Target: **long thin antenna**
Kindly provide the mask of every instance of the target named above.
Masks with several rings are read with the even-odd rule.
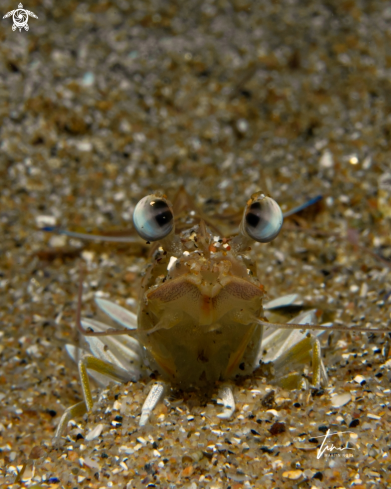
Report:
[[[284,323],[274,323],[263,320],[258,318],[253,318],[257,323],[263,326],[269,326],[281,329],[298,329],[304,330],[309,329],[313,330],[334,331],[356,332],[375,333],[391,333],[391,328],[378,328],[354,327],[340,326],[332,324],[328,325],[315,325],[307,323],[308,324]]]
[[[284,219],[305,209],[310,206],[315,204],[324,198],[323,197],[322,195],[319,195],[298,206],[288,211],[283,214]]]
[[[48,226],[40,229],[41,231],[50,232],[54,232],[58,234],[63,235],[74,238],[92,241],[100,241],[120,243],[141,243],[141,239],[137,236],[113,236],[97,235],[85,233],[74,232],[69,230],[54,226]]]

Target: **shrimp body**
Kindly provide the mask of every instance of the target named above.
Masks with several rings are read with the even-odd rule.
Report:
[[[250,272],[253,267],[248,258],[234,252],[227,243],[215,236],[206,228],[200,234],[200,226],[196,225],[180,236],[184,251],[177,257],[161,248],[155,253],[154,262],[143,281],[140,298],[138,317],[138,337],[151,360],[164,378],[173,384],[185,388],[210,384],[216,381],[227,380],[239,374],[249,374],[254,370],[259,353],[263,327],[253,322],[252,318],[261,316],[263,311],[262,302],[265,292],[257,277]]]
[[[294,318],[292,326],[274,323],[269,325],[265,316],[270,311],[293,304],[298,295],[292,294],[264,304],[266,292],[256,275],[256,267],[247,254],[251,243],[272,241],[282,227],[282,212],[274,200],[259,192],[248,200],[238,233],[235,237],[222,238],[214,233],[202,217],[195,218],[195,212],[183,213],[176,221],[176,233],[172,206],[162,194],[156,194],[145,197],[136,206],[133,219],[136,230],[143,239],[157,242],[141,283],[137,315],[106,299],[96,298],[96,303],[100,310],[125,329],[113,330],[108,324],[80,317],[82,284],[80,284],[77,322],[79,330],[85,335],[86,349],[67,344],[67,350],[71,357],[78,361],[84,401],[65,410],[54,438],[58,440],[67,422],[73,417],[92,409],[93,401],[88,378],[88,373],[104,386],[109,379],[119,382],[138,381],[156,371],[160,379],[153,386],[142,408],[139,425],[146,424],[152,411],[170,385],[180,389],[196,389],[208,392],[218,384],[224,410],[218,416],[222,418],[230,418],[236,409],[230,381],[237,376],[249,375],[263,362],[271,362],[275,372],[275,381],[287,388],[307,388],[310,382],[294,369],[299,365],[312,361],[313,370],[312,385],[318,386],[327,384],[327,376],[321,356],[320,344],[316,335],[303,332],[301,325],[316,323],[315,311],[308,311]]]

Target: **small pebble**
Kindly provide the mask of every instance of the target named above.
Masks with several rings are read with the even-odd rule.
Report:
[[[87,434],[85,438],[86,441],[90,441],[100,436],[103,430],[104,426],[102,423],[100,423]]]
[[[302,477],[303,473],[303,471],[301,470],[293,470],[289,471],[283,472],[283,477],[293,480],[296,480]]]
[[[329,151],[331,150],[325,149],[319,161],[319,165],[323,168],[324,168],[328,169],[333,167],[334,166],[334,162],[332,153]]]
[[[93,85],[94,83],[95,77],[93,72],[86,72],[83,77],[82,82],[83,85],[87,87],[89,87]]]
[[[341,407],[345,405],[349,402],[350,402],[352,398],[351,394],[347,393],[343,393],[332,397],[331,400],[331,404],[335,407]]]
[[[367,416],[368,418],[376,420],[380,420],[381,418],[382,417],[371,413],[368,413]]]
[[[364,376],[358,375],[354,377],[354,381],[359,384],[365,383],[366,381],[367,380],[363,377]]]
[[[56,219],[54,216],[46,215],[39,215],[35,217],[35,219],[37,227],[42,228],[48,226],[48,227],[57,225],[56,224]]]

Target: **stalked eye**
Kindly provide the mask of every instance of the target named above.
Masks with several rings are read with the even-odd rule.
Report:
[[[247,205],[242,223],[245,232],[253,239],[259,242],[264,243],[272,241],[280,232],[283,222],[283,217],[282,212],[277,202],[261,193],[258,193],[253,195]]]
[[[144,239],[148,241],[155,241],[160,240],[167,236],[174,228],[174,218],[171,204],[163,197],[155,195],[148,195],[139,201],[135,208],[133,215],[133,222],[137,232]]]

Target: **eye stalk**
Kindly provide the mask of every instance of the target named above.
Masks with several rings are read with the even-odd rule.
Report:
[[[141,199],[137,204],[134,210],[133,217],[133,223],[138,234],[144,239],[148,241],[158,241],[168,236],[174,229],[174,217],[172,207],[168,200],[162,196],[152,194]]]
[[[272,241],[280,232],[283,222],[283,215],[278,203],[271,198],[265,195],[260,191],[252,195],[245,208],[240,226],[240,232],[231,242],[231,246],[238,252],[245,251],[254,240],[261,243],[266,243]]]
[[[283,215],[278,203],[271,198],[259,193],[256,198],[252,197],[245,209],[241,226],[241,231],[245,231],[252,239],[261,243],[266,243],[272,241],[280,232],[283,222]]]

